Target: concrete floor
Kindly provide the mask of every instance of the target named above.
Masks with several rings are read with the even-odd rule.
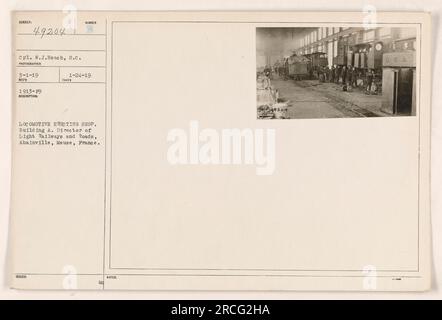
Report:
[[[290,101],[287,113],[287,117],[291,119],[326,118],[363,117],[390,116],[381,111],[381,95],[366,95],[362,90],[356,89],[351,92],[346,92],[342,90],[342,85],[331,83],[322,83],[317,80],[304,80],[298,81],[292,80],[272,79],[272,86],[279,91],[279,97]]]

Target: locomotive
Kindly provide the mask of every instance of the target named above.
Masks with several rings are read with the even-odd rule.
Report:
[[[277,68],[280,75],[287,79],[288,78],[296,80],[301,80],[318,78],[318,71],[323,67],[327,66],[328,63],[327,58],[325,53],[319,52],[314,53],[301,55],[294,54],[284,59],[283,63],[279,63]]]
[[[308,58],[309,58],[310,62],[309,69],[310,67],[310,74],[311,74],[313,78],[319,78],[319,71],[328,65],[328,61],[327,56],[325,53],[320,52],[316,52],[314,53],[303,55]]]

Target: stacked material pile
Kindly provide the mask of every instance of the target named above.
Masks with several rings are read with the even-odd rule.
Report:
[[[275,91],[271,85],[270,79],[266,76],[262,75],[258,77],[257,82],[257,104],[259,108],[259,106],[268,105],[272,105],[277,102],[276,100]]]
[[[259,119],[282,119],[286,117],[287,107],[287,102],[279,102],[279,95],[278,90],[275,90],[272,86],[269,78],[264,75],[260,75],[257,80],[257,110]]]

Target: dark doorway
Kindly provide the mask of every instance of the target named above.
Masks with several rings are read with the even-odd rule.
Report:
[[[413,80],[413,70],[410,68],[402,68],[394,75],[397,76],[397,94],[395,110],[397,114],[401,115],[410,115],[412,110],[412,102]]]

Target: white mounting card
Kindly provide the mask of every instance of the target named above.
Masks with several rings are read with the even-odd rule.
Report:
[[[345,290],[416,291],[427,290],[431,287],[430,177],[431,16],[426,13],[392,12],[367,15],[361,12],[207,12],[17,11],[13,13],[13,150],[10,247],[11,287],[20,289],[169,290]]]

